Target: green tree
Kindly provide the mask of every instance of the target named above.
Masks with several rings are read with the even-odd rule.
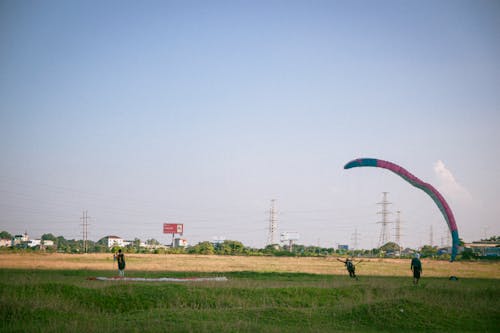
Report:
[[[227,255],[231,254],[231,250],[230,247],[225,244],[225,242],[220,242],[213,244],[215,253],[221,255]]]
[[[160,242],[157,240],[153,238],[154,239],[148,239],[146,242],[147,245],[160,245]]]
[[[437,255],[438,250],[437,246],[436,246],[425,245],[421,248],[420,253],[422,256],[423,257],[436,257]]]
[[[465,248],[461,254],[461,259],[465,259],[467,260],[472,259],[477,257],[477,254],[473,252],[474,251],[470,248]]]
[[[393,242],[389,242],[380,247],[381,252],[382,251],[389,252],[396,252],[400,250],[399,245]]]
[[[108,245],[107,238],[108,237],[104,237],[100,239],[99,239],[96,244],[98,245],[102,245],[106,246]]]
[[[69,253],[71,252],[71,248],[68,241],[62,236],[58,236],[56,239],[55,243],[57,248],[59,252],[64,252]]]
[[[273,255],[278,252],[280,252],[282,251],[280,246],[277,244],[272,244],[268,245],[263,249],[263,253],[267,254],[271,254]]]
[[[237,241],[229,240],[225,240],[222,245],[223,245],[224,249],[224,254],[236,255],[241,254],[242,254],[245,247],[244,246],[241,242]]]
[[[117,253],[120,248],[121,250],[121,247],[116,245],[112,247],[111,250],[112,253]]]
[[[307,255],[306,251],[306,247],[303,245],[298,244],[294,244],[292,247],[292,251],[291,252],[298,255]],[[290,251],[289,246],[285,246],[288,251]]]
[[[141,242],[139,238],[134,238],[133,242],[133,246],[138,250],[140,249],[140,246]]]
[[[2,231],[1,233],[0,231],[0,238],[3,239],[12,239],[13,237],[10,233],[6,231]]]
[[[200,254],[204,254],[208,255],[213,254],[215,253],[215,249],[212,243],[207,241],[203,241],[205,242],[201,242],[194,246],[190,248],[188,252],[191,253]]]
[[[91,249],[91,252],[98,253],[104,253],[108,252],[109,249],[108,249],[107,245],[99,244],[100,243],[95,243]]]
[[[47,233],[49,234],[44,234],[41,236],[41,240],[50,240],[55,242],[57,241],[57,237],[52,234],[53,233]]]

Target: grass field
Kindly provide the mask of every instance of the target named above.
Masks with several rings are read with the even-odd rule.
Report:
[[[21,255],[1,254],[0,259],[0,331],[5,332],[271,332],[324,332],[345,331],[368,332],[467,332],[498,332],[500,325],[500,288],[499,263],[452,263],[424,261],[424,275],[419,286],[412,285],[408,261],[376,261],[359,264],[360,281],[348,278],[341,264],[330,259],[318,258],[274,258],[179,256],[127,256],[127,276],[155,277],[225,276],[230,280],[223,282],[160,283],[86,280],[90,276],[114,276],[113,262],[108,260],[109,255]],[[459,281],[448,281],[450,271],[459,277]],[[185,266],[172,269],[169,265],[185,262]]]

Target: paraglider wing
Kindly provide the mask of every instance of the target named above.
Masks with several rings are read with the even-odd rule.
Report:
[[[454,261],[458,250],[459,242],[458,229],[452,212],[444,197],[430,184],[426,183],[418,178],[402,167],[390,162],[378,159],[370,158],[361,158],[349,162],[344,167],[344,169],[348,169],[356,167],[377,167],[387,169],[398,175],[414,186],[422,190],[428,194],[436,204],[445,218],[452,236],[452,248],[451,261]]]

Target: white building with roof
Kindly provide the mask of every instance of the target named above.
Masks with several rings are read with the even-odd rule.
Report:
[[[112,236],[106,236],[108,249],[109,248],[111,248],[115,246],[123,247],[126,246],[125,243],[124,239],[117,236],[110,235]]]
[[[131,244],[133,244],[133,241],[128,240],[124,240],[123,238],[116,236],[110,235],[112,236],[106,236],[105,239],[107,240],[107,244],[108,248],[111,248],[115,246],[121,247],[125,247]]]

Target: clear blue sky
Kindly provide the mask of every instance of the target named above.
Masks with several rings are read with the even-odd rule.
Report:
[[[34,238],[46,233],[81,239],[80,218],[84,209],[91,216],[89,234],[93,241],[110,234],[128,238],[171,240],[161,232],[163,222],[185,223],[185,236],[191,244],[217,237],[238,240],[251,247],[266,245],[270,200],[274,198],[279,212],[279,231],[299,232],[299,244],[329,246],[350,244],[356,227],[359,233],[359,247],[377,247],[380,229],[378,212],[383,190],[389,192],[391,212],[401,211],[403,245],[414,247],[429,243],[431,225],[436,246],[446,234],[446,223],[431,199],[390,172],[372,168],[343,170],[343,164],[356,157],[374,157],[397,162],[441,191],[455,213],[461,238],[468,241],[500,233],[500,2],[494,1],[21,1],[0,0],[0,229],[15,233],[27,232]]]

